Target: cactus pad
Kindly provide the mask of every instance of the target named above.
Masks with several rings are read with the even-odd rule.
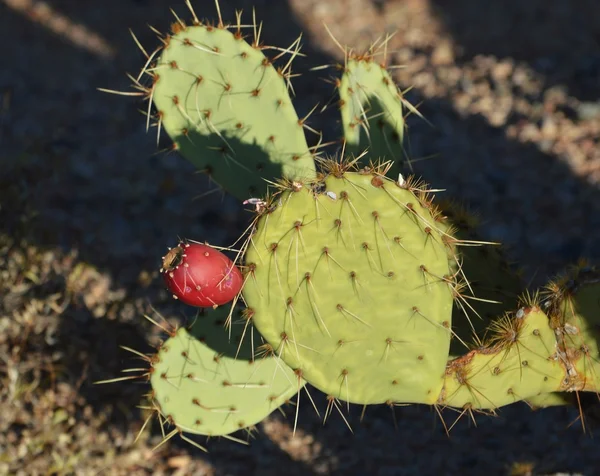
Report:
[[[522,400],[534,406],[549,406],[566,404],[575,401],[573,392],[588,391],[599,393],[600,386],[599,371],[598,323],[600,319],[600,271],[584,264],[575,267],[546,286],[542,294],[528,299],[528,305],[493,321],[488,328],[488,335],[485,344],[460,357],[452,359],[448,362],[444,387],[438,403],[455,407],[478,409],[493,409]]]
[[[367,148],[370,156],[391,161],[394,165],[391,174],[397,174],[404,156],[403,145],[404,130],[405,126],[401,94],[387,70],[370,55],[356,57],[351,56],[346,63],[338,88],[344,136],[348,153],[360,154]]]
[[[171,137],[177,150],[196,166],[206,172],[226,190],[241,199],[265,192],[267,184],[264,179],[273,180],[282,177],[296,179],[313,177],[315,173],[314,161],[307,145],[302,122],[298,118],[288,92],[289,62],[282,68],[276,69],[257,41],[251,45],[245,41],[241,26],[233,27],[203,25],[196,21],[193,25],[186,25],[179,19],[172,34],[166,38],[156,65],[150,70],[153,80],[151,97],[157,110],[159,124]],[[290,48],[293,57],[298,49]]]
[[[246,263],[250,274],[243,291],[245,300],[252,310],[254,324],[270,345],[272,353],[300,372],[307,381],[330,396],[349,402],[367,404],[390,402],[435,402],[442,386],[442,378],[450,344],[453,295],[451,291],[446,243],[451,237],[441,234],[436,227],[435,208],[425,192],[392,181],[376,171],[346,172],[334,168],[322,181],[303,185],[295,184],[279,196],[279,201],[257,220],[256,230],[246,251]]]
[[[490,328],[491,332],[486,346],[474,350],[461,357],[448,361],[444,390],[440,396],[439,404],[460,408],[493,409],[542,394],[565,389],[562,385],[566,370],[555,357],[556,340],[547,316],[537,307],[520,308],[514,315],[508,315],[494,322]]]
[[[250,333],[250,327],[233,325],[231,342],[223,324],[229,308],[222,307],[200,314],[190,331],[182,327],[163,344],[153,361],[153,371],[150,378],[154,403],[165,419],[173,424],[180,430],[187,433],[212,436],[225,435],[255,425],[299,391],[304,384],[292,370],[273,358],[261,357],[254,359],[251,338],[245,339],[238,351],[238,344],[245,329]]]

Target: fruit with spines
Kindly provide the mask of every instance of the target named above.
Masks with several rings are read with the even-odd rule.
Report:
[[[166,285],[175,298],[189,305],[199,307],[216,307],[228,303],[238,296],[243,284],[242,274],[235,264],[223,253],[219,250],[206,244],[194,242],[181,242],[176,246],[171,248],[163,258],[161,272]]]

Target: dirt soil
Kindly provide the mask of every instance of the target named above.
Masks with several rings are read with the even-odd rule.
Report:
[[[170,299],[157,276],[160,256],[179,236],[230,245],[247,224],[248,215],[237,201],[214,190],[208,179],[175,154],[158,154],[154,133],[147,134],[135,99],[103,94],[97,88],[128,89],[127,71],[136,74],[144,62],[127,29],[132,28],[149,50],[158,44],[147,23],[164,32],[172,21],[169,6],[184,16],[183,0],[46,0],[0,0],[0,42],[3,46],[0,73],[0,474],[21,475],[253,475],[354,474],[358,475],[549,474],[600,474],[600,454],[591,421],[584,432],[575,407],[534,411],[519,403],[501,410],[497,416],[460,417],[448,437],[431,407],[370,408],[361,424],[360,409],[351,409],[351,433],[338,413],[323,425],[305,396],[300,402],[298,434],[292,439],[293,408],[284,416],[276,412],[261,424],[249,446],[216,439],[206,442],[207,454],[175,438],[153,453],[152,449],[161,439],[159,424],[149,425],[135,442],[146,412],[137,408],[149,387],[134,383],[96,385],[92,382],[117,376],[121,369],[137,363],[120,345],[149,352],[160,332],[141,316],[155,309],[175,323],[191,318],[190,310]],[[298,60],[294,71],[306,73],[294,82],[300,116],[331,99],[333,88],[309,68],[342,60],[343,55],[323,26],[325,22],[340,42],[361,49],[385,33],[397,32],[388,45],[397,82],[433,126],[415,116],[408,118],[411,157],[432,159],[416,162],[417,172],[447,195],[462,199],[481,213],[483,237],[508,244],[511,259],[523,265],[533,287],[540,284],[583,255],[600,262],[600,4],[592,0],[388,0],[221,0],[223,16],[234,20],[233,9],[256,7],[265,42],[285,47],[303,31],[305,57]],[[338,125],[335,107],[311,118],[311,125],[334,139]],[[212,0],[195,0],[199,16],[216,18]],[[449,426],[461,415],[446,410],[444,417]],[[311,392],[323,415],[325,399]]]

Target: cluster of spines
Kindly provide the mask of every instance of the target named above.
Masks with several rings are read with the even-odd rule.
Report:
[[[596,368],[600,362],[597,350],[592,356],[591,343],[598,347],[598,327],[600,323],[600,313],[596,315],[593,309],[577,309],[576,298],[583,288],[596,285],[600,291],[600,270],[592,266],[585,260],[581,260],[578,264],[572,267],[546,285],[541,293],[542,301],[542,307],[549,317],[551,327],[555,333],[557,341],[557,358],[562,362],[566,369],[563,385],[565,391],[593,391],[600,396],[600,376],[596,374]],[[583,373],[578,367],[578,362],[583,359]],[[597,304],[596,314],[600,311],[600,304]]]

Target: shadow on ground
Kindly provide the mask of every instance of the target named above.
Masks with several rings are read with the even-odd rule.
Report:
[[[440,0],[431,0],[433,7],[463,53],[460,59],[468,61],[480,54],[526,62],[546,78],[546,87],[561,85],[568,87],[569,94],[585,101],[594,101],[598,99],[598,84],[600,80],[600,22],[597,2],[590,0],[552,0],[544,2],[524,2],[517,0],[493,0],[484,3],[476,0],[462,0],[451,2]]]
[[[140,286],[140,271],[155,272],[161,252],[179,236],[228,244],[245,228],[247,218],[237,201],[211,192],[211,184],[179,156],[154,157],[154,139],[145,135],[143,118],[135,111],[136,103],[119,97],[101,96],[96,87],[126,89],[129,85],[122,72],[134,70],[143,60],[126,30],[132,26],[143,44],[155,44],[152,33],[142,28],[147,22],[164,31],[172,21],[167,10],[174,2],[113,2],[56,0],[48,3],[73,20],[88,26],[112,45],[116,55],[107,60],[58,38],[36,22],[0,4],[0,23],[4,32],[19,31],[17,39],[0,33],[2,44],[18,44],[5,55],[0,90],[11,98],[11,105],[0,113],[3,170],[0,179],[0,231],[42,247],[79,250],[79,259],[109,273],[114,289],[126,289],[127,300],[166,301],[158,284]],[[359,424],[360,409],[352,409],[353,435],[335,411],[324,429],[305,395],[299,413],[299,431],[312,436],[320,449],[306,462],[289,456],[303,451],[282,446],[275,431],[273,440],[261,435],[249,449],[226,441],[210,441],[211,454],[191,453],[212,462],[220,474],[264,474],[266,467],[275,474],[458,474],[506,474],[487,465],[493,459],[495,468],[509,468],[514,461],[532,460],[540,471],[585,471],[595,467],[589,439],[577,425],[566,428],[577,415],[572,409],[551,409],[534,413],[520,404],[502,411],[500,418],[479,417],[476,430],[465,416],[447,438],[432,409],[420,407],[395,408],[396,432],[390,408],[372,408],[363,424]],[[584,254],[593,253],[580,238],[586,227],[600,227],[600,191],[574,176],[564,164],[534,147],[512,142],[478,117],[462,118],[447,101],[427,101],[421,110],[437,128],[414,122],[411,129],[413,155],[424,156],[442,151],[447,160],[425,163],[418,172],[483,212],[496,227],[487,229],[517,247],[522,233],[569,234],[552,252],[558,257],[547,269],[554,270]],[[94,318],[72,307],[63,316],[59,341],[67,349],[64,361],[70,375],[80,375],[89,366],[89,381],[111,377],[128,364],[118,345],[147,349],[140,317]],[[555,41],[572,41],[544,29],[529,30],[527,21],[503,21],[514,30],[494,32],[495,15],[519,14],[494,2],[478,19],[467,16],[471,4],[466,0],[452,10],[465,16],[446,20],[467,56],[486,53],[526,60],[548,56],[554,61],[552,43],[543,44],[549,36]],[[284,45],[292,43],[301,30],[286,2],[254,2],[269,20],[264,30],[265,41]],[[100,388],[89,384],[80,391],[99,412],[108,404],[133,407],[143,390],[119,385]],[[452,155],[463,156],[460,173],[467,175],[474,169],[484,169],[489,180],[489,194],[504,197],[499,208],[496,201],[470,195],[468,189],[446,182],[455,173]],[[330,86],[311,80],[315,75],[295,81],[296,91],[307,99],[296,101],[301,116],[309,112],[315,102],[329,99]],[[523,34],[523,43],[540,42],[540,50],[528,58],[523,51],[502,50],[502,36]],[[558,83],[566,82],[575,95],[582,98],[591,93],[587,75],[553,79]],[[554,229],[552,218],[572,213],[581,226],[572,230]],[[468,36],[470,21],[488,24],[491,37],[486,41]],[[307,66],[333,62],[308,44],[309,59],[297,64]],[[549,221],[523,229],[522,220],[532,208]],[[514,178],[504,167],[505,160],[523,160],[522,176]],[[233,7],[249,9],[251,2],[222,2],[223,15],[233,19]],[[544,187],[544,202],[527,201],[526,187]],[[553,194],[553,180],[568,181],[569,197]],[[261,428],[267,435],[280,418],[275,416]],[[312,392],[323,417],[327,401]],[[331,125],[337,119],[332,109],[320,121]],[[489,139],[477,145],[469,139],[475,133]],[[545,249],[529,263],[541,263],[549,252]],[[584,66],[595,52],[577,54]],[[575,200],[589,204],[588,208],[571,209]],[[538,13],[560,19],[560,10]],[[538,24],[536,11],[523,16]],[[419,92],[413,91],[412,103],[420,102]],[[186,314],[185,309],[170,304],[177,313]],[[595,21],[582,14],[581,22]],[[294,409],[288,411],[288,421],[292,421]],[[215,16],[212,7],[206,15]]]

